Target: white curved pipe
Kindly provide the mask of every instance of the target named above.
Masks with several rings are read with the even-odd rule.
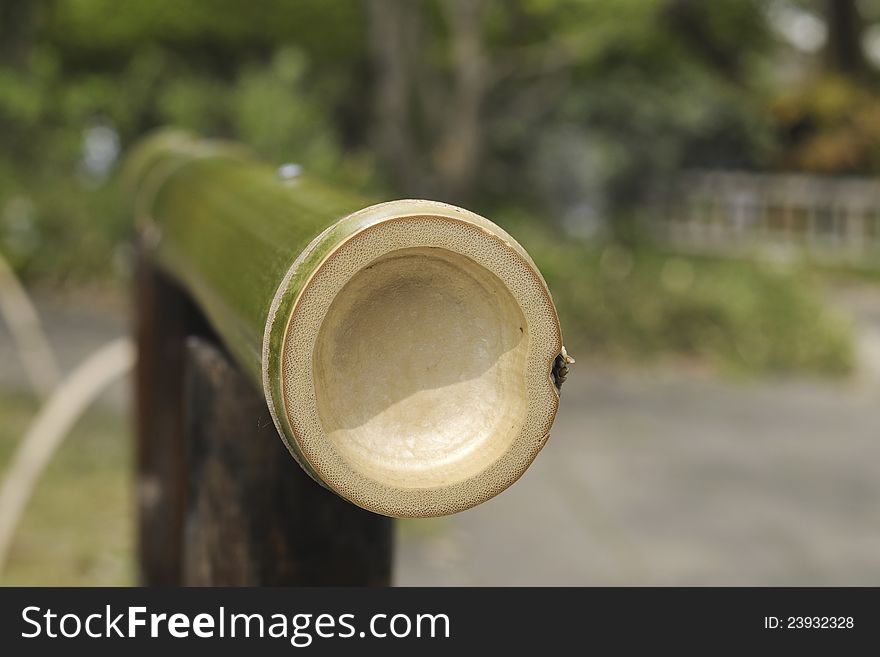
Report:
[[[61,379],[60,370],[51,347],[44,333],[36,311],[23,287],[4,258],[0,254],[0,311],[12,335],[26,373],[35,392],[43,398],[47,398]]]
[[[135,350],[130,338],[119,338],[101,347],[80,364],[54,391],[28,429],[16,452],[0,489],[0,573],[3,569],[17,524],[35,486],[48,462],[76,421],[104,389],[131,370],[135,361]]]

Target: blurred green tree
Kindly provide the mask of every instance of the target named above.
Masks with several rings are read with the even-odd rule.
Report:
[[[707,285],[658,292],[657,272],[690,271],[682,264],[634,266],[633,285],[620,291],[617,279],[595,278],[590,264],[616,261],[558,241],[559,227],[585,236],[627,215],[646,193],[692,167],[772,168],[874,173],[880,165],[880,103],[871,82],[876,59],[865,46],[880,15],[870,15],[871,0],[443,0],[263,0],[253,4],[238,0],[5,0],[0,6],[0,250],[22,274],[34,278],[99,277],[125,267],[130,222],[115,180],[122,152],[147,131],[169,123],[210,136],[242,141],[271,163],[292,162],[378,197],[421,196],[467,204],[491,216],[547,224],[530,245],[567,311],[566,324],[593,344],[630,351],[684,351],[737,361],[740,350],[767,355],[747,367],[846,369],[846,339],[820,322],[792,337],[795,325],[816,312],[793,276],[776,286],[736,268],[706,266]],[[773,337],[759,350],[761,331]]]
[[[874,171],[874,101],[859,101],[861,119],[817,120],[814,109],[829,92],[810,88],[781,74],[784,44],[773,25],[779,10],[807,12],[829,32],[823,61],[838,61],[841,68],[871,66],[859,44],[857,53],[846,37],[871,31],[862,3],[809,0],[615,0],[335,0],[263,0],[258,7],[235,0],[64,0],[5,0],[0,11],[0,247],[20,271],[33,275],[106,274],[111,252],[129,230],[112,182],[121,152],[145,132],[168,122],[208,135],[242,140],[271,162],[296,161],[315,171],[383,195],[425,196],[476,205],[485,211],[514,205],[585,234],[623,214],[649,190],[689,167],[767,168],[773,166]],[[811,155],[813,135],[825,144]],[[826,139],[843,131],[847,139]]]

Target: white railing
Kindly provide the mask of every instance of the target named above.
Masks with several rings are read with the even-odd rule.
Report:
[[[726,253],[759,252],[803,254],[825,259],[880,263],[880,181],[867,178],[830,177],[798,174],[760,174],[724,171],[695,171],[684,173],[672,188],[652,196],[648,213],[653,227],[665,239],[679,246]]]

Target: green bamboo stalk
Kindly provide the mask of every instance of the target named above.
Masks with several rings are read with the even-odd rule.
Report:
[[[441,515],[470,507],[500,492],[519,477],[546,441],[558,404],[557,372],[566,365],[557,317],[544,280],[522,246],[494,223],[457,207],[429,201],[397,201],[377,205],[304,174],[288,176],[256,161],[239,145],[199,140],[179,132],[163,132],[145,141],[130,155],[126,169],[140,232],[156,263],[189,293],[252,382],[262,387],[280,435],[296,460],[314,479],[358,505],[389,516]],[[438,327],[436,339],[418,354],[397,339],[435,308],[434,299],[448,312],[452,324],[459,310],[466,315],[454,328]],[[378,344],[389,340],[396,371],[370,352],[354,329],[364,317]],[[403,417],[430,416],[434,424],[383,436]],[[396,312],[412,300],[409,319],[369,318],[372,307]],[[445,428],[437,404],[448,403],[450,420],[473,417],[471,422]],[[459,375],[453,365],[476,353],[480,363]],[[352,384],[334,367],[351,359]],[[374,265],[381,279],[371,288],[370,274]],[[446,452],[433,446],[438,439],[453,445]],[[423,359],[433,351],[441,356],[432,366]],[[481,437],[469,446],[467,432],[471,429]],[[467,289],[480,296],[480,306],[469,300]],[[477,384],[484,386],[486,395],[471,392]],[[380,397],[386,387],[396,399]],[[491,432],[481,427],[506,425]]]

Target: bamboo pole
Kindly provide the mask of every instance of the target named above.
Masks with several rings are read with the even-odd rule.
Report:
[[[50,343],[45,333],[37,312],[29,296],[4,257],[0,253],[0,314],[4,318],[12,336],[26,374],[35,393],[43,398],[47,398],[61,379],[61,371]]]
[[[557,316],[547,287],[529,255],[510,235],[485,218],[456,207],[432,201],[404,200],[374,205],[304,175],[281,175],[251,158],[239,147],[169,132],[148,139],[130,156],[127,174],[133,185],[135,210],[143,239],[155,263],[190,295],[249,379],[262,388],[276,428],[295,459],[315,480],[355,504],[379,514],[402,517],[443,515],[474,506],[504,490],[525,471],[547,440],[559,401],[560,366],[566,366]]]

